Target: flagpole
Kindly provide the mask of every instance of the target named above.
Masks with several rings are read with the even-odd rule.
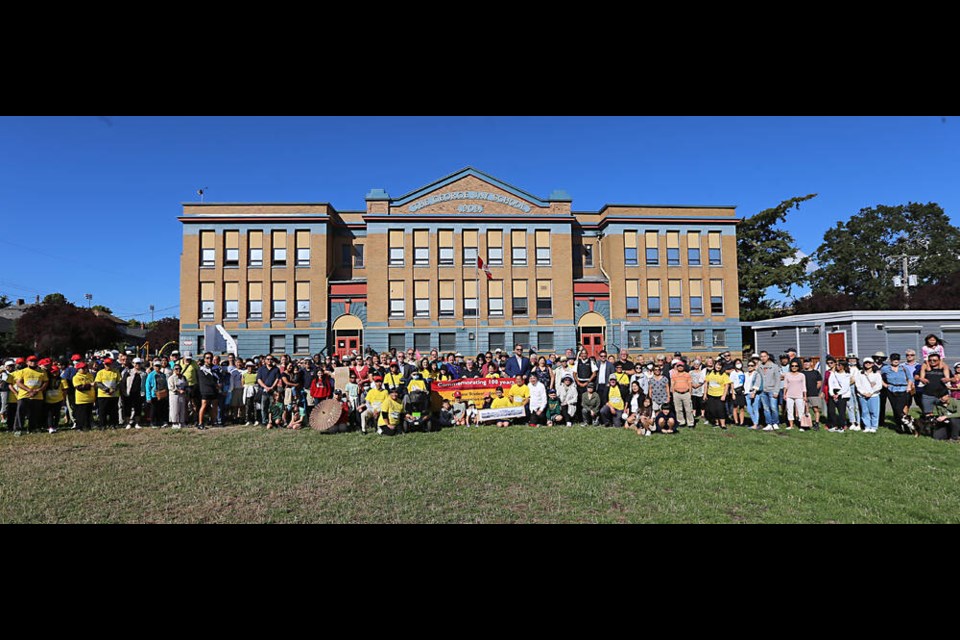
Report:
[[[476,307],[477,305],[476,314],[476,328],[475,330],[477,351],[478,353],[482,352],[479,348],[480,341],[479,328],[479,310],[480,306],[479,301],[480,301],[479,284],[479,246],[478,249],[478,259],[475,264],[476,278]]]

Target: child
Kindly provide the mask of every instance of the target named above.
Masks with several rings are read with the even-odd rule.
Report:
[[[289,424],[287,426],[288,429],[298,430],[301,428],[305,413],[305,408],[301,408],[297,409],[296,406],[292,412]]]
[[[493,409],[514,407],[514,403],[507,397],[505,397],[503,387],[497,387],[496,391],[497,397],[492,402],[490,406]],[[497,427],[506,427],[510,426],[511,422],[510,420],[498,420],[496,424]],[[522,378],[517,379],[522,381]]]
[[[479,426],[478,417],[478,411],[475,405],[475,402],[471,400],[468,403],[466,409],[466,425],[474,424],[475,426]]]
[[[344,389],[349,406],[351,411],[355,411],[358,405],[359,387],[357,383],[356,375],[352,370],[349,375],[349,382],[346,384]]]
[[[454,416],[449,399],[444,399],[439,413],[438,420],[439,427],[441,428],[449,427],[454,425]]]
[[[564,424],[566,420],[562,410],[561,402],[555,389],[550,389],[548,393],[548,400],[545,413],[548,426],[549,425],[557,425]]]
[[[468,425],[466,411],[467,407],[468,406],[461,401],[461,392],[457,390],[454,394],[454,403],[451,405],[454,423],[456,425]]]
[[[282,403],[281,398],[281,391],[277,388],[273,393],[273,403],[270,408],[270,420],[267,426],[268,429],[275,428],[284,428],[284,417],[285,407]]]
[[[660,409],[656,414],[654,424],[654,430],[663,434],[671,434],[675,433],[676,417],[675,417],[672,404],[666,403],[661,404]]]

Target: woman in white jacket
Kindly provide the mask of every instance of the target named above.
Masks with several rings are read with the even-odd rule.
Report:
[[[752,423],[749,429],[756,430],[760,428],[759,410],[760,404],[760,394],[763,390],[763,383],[761,375],[756,369],[757,360],[749,360],[747,367],[747,372],[744,379],[743,389],[745,396],[747,407]]]
[[[877,369],[873,359],[868,357],[863,360],[863,369],[856,374],[855,384],[859,398],[860,412],[864,425],[864,433],[876,433],[879,424],[880,394],[883,384],[882,377]]]
[[[851,378],[848,365],[843,361],[839,361],[829,377],[829,392],[836,407],[836,412],[834,416],[834,423],[828,430],[832,432],[843,432],[847,421],[847,405],[851,396]],[[859,425],[853,424],[850,429],[856,431],[860,430]]]
[[[561,412],[565,420],[567,426],[571,426],[573,417],[576,413],[578,398],[577,390],[573,383],[573,376],[564,376],[557,391],[558,398],[561,403]]]

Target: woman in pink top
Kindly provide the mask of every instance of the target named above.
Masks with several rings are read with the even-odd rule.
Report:
[[[940,356],[941,360],[945,358],[944,348],[941,341],[939,339],[935,334],[930,334],[925,339],[925,343],[921,349],[921,353],[924,363],[928,357],[932,352]]]
[[[787,429],[792,429],[794,425],[794,415],[798,420],[805,414],[806,404],[806,378],[800,371],[800,365],[798,360],[794,360],[790,365],[789,373],[784,375],[784,396],[787,407],[788,426]]]

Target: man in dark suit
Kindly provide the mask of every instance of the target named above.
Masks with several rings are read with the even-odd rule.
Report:
[[[528,376],[532,369],[529,358],[523,357],[523,346],[518,344],[515,348],[515,355],[510,357],[507,361],[505,369],[505,373],[507,377],[524,377]]]

